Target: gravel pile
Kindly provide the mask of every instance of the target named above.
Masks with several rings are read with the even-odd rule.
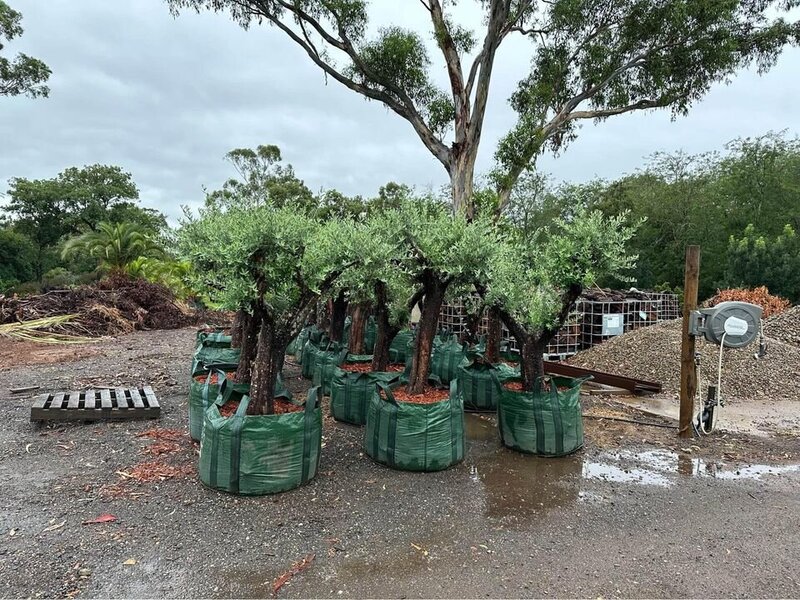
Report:
[[[764,325],[765,335],[792,345],[800,347],[800,305],[791,308],[780,314],[773,316],[766,320]]]
[[[665,392],[677,396],[680,386],[681,320],[677,319],[641,329],[610,340],[572,357],[568,362],[574,365],[662,383]],[[800,400],[800,347],[767,337],[768,349],[765,358],[757,360],[752,357],[757,349],[755,345],[740,349],[728,349],[724,350],[722,381],[724,397],[729,400]],[[707,382],[716,380],[719,347],[698,338],[697,349],[701,355],[699,377]],[[796,321],[799,313],[793,308]]]

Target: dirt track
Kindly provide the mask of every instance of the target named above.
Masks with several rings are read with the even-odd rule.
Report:
[[[800,596],[795,550],[800,546],[800,442],[794,437],[767,439],[722,435],[690,444],[679,443],[671,430],[587,417],[587,448],[572,457],[546,461],[500,449],[493,418],[468,416],[468,455],[464,463],[445,472],[430,474],[401,473],[378,466],[360,452],[360,430],[326,419],[321,474],[306,487],[275,497],[239,498],[207,490],[192,474],[141,484],[127,477],[138,463],[155,460],[179,469],[193,469],[197,447],[182,436],[175,451],[157,457],[143,452],[155,441],[138,435],[152,428],[187,430],[188,366],[194,332],[190,330],[138,332],[92,348],[73,348],[75,361],[26,363],[26,346],[6,345],[0,355],[0,413],[5,424],[0,433],[0,487],[4,509],[0,519],[0,596],[132,597],[260,597],[271,595],[273,581],[296,561],[313,552],[314,562],[280,591],[279,596],[497,597],[530,596]],[[49,390],[152,383],[163,404],[161,422],[40,426],[28,422],[30,399],[10,395],[7,389],[34,384]],[[593,397],[585,402],[586,415],[643,419]],[[105,512],[117,516],[116,523],[81,525]],[[306,387],[304,381],[288,377],[296,392]]]

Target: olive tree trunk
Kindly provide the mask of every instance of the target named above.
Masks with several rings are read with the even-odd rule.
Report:
[[[331,306],[330,315],[329,337],[333,342],[341,342],[343,338],[348,305],[348,301],[343,290],[332,300]]]
[[[235,380],[240,383],[250,383],[252,376],[252,366],[256,356],[259,333],[259,317],[256,315],[243,310],[238,317],[240,336],[240,359],[235,376]]]
[[[365,354],[365,333],[368,320],[369,310],[369,304],[363,303],[356,304],[352,317],[350,335],[348,346],[348,352],[352,354],[361,355]]]
[[[434,340],[437,330],[439,316],[447,287],[447,283],[443,282],[431,274],[427,274],[425,281],[425,295],[418,327],[417,337],[409,380],[408,389],[409,394],[422,394],[427,383],[430,366],[430,359]]]
[[[265,414],[274,414],[274,392],[277,379],[282,367],[286,349],[290,337],[277,332],[273,321],[265,317],[261,319],[261,324],[258,336],[257,351],[252,371],[252,382],[250,392],[251,403],[248,409],[248,414],[256,415]]]
[[[374,312],[376,321],[376,337],[371,368],[373,372],[378,372],[385,371],[388,367],[390,360],[390,346],[393,339],[399,332],[401,328],[391,325],[389,317],[389,310],[386,286],[385,282],[379,280],[375,285],[375,292],[376,300],[374,308]]]

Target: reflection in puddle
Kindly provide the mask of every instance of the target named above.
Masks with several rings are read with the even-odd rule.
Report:
[[[624,484],[669,487],[679,484],[682,477],[713,478],[723,480],[761,480],[764,476],[800,473],[800,465],[738,465],[692,457],[686,454],[656,449],[644,451],[623,450],[604,452],[595,457],[588,458],[581,452],[563,458],[544,458],[522,454],[500,447],[495,420],[479,415],[470,414],[465,417],[466,433],[469,441],[467,461],[471,481],[481,485],[486,495],[486,516],[529,516],[539,511],[598,498],[598,494],[586,487],[592,480]]]

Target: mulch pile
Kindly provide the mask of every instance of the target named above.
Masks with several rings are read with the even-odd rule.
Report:
[[[449,390],[430,387],[426,387],[423,393],[412,395],[408,393],[404,386],[391,390],[396,401],[417,404],[431,404],[439,402],[449,398]]]
[[[763,318],[768,318],[774,315],[778,315],[789,308],[790,304],[789,300],[781,297],[770,294],[767,287],[763,286],[754,288],[735,288],[722,290],[718,290],[716,294],[703,303],[703,307],[712,307],[722,302],[729,301],[739,301],[757,305],[762,307],[763,313]]]
[[[274,398],[274,414],[282,414],[300,412],[304,410],[304,406],[297,405],[282,398]],[[228,401],[219,408],[220,416],[227,418],[233,415],[239,407],[240,401]]]
[[[199,383],[205,384],[208,377],[208,374],[195,375],[194,380]],[[219,374],[215,371],[211,374],[210,385],[217,385],[219,382]],[[226,378],[232,381],[236,381],[235,380],[236,371],[230,372],[225,372]]]
[[[72,321],[53,329],[57,332],[92,337],[129,333],[134,330],[175,329],[215,319],[214,314],[196,311],[176,299],[168,287],[141,279],[133,279],[118,275],[109,277],[93,285],[86,285],[64,290],[54,290],[42,294],[22,297],[0,295],[0,323],[20,322],[59,315],[76,314],[76,318]],[[227,315],[220,315],[219,321],[229,320]]]
[[[576,355],[568,360],[569,364],[662,383],[665,392],[678,395],[680,387],[680,365],[682,321],[677,319],[637,330],[615,338]],[[797,308],[765,321],[765,335],[768,346],[766,357],[756,360],[754,356],[758,349],[754,344],[743,349],[724,349],[722,374],[723,398],[736,401],[766,400],[796,400],[800,391],[800,347],[769,337],[777,327],[778,319],[792,319],[796,326],[800,318]],[[698,337],[696,348],[702,357],[698,374],[705,382],[716,381],[719,347]]]

